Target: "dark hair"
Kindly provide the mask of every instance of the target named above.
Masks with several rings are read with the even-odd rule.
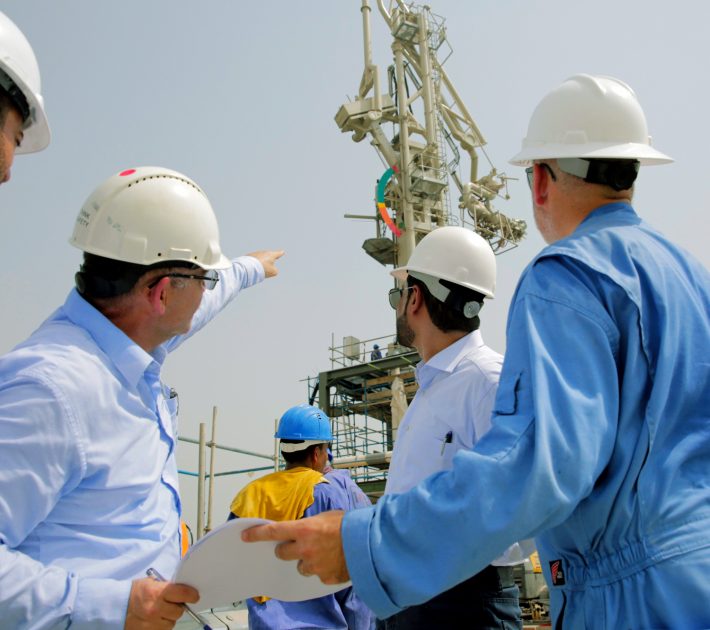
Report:
[[[4,89],[0,88],[0,126],[4,126],[7,116],[8,112],[12,109],[16,109],[14,102],[9,95]]]
[[[14,108],[20,116],[24,123],[30,116],[30,108],[25,96],[12,79],[4,71],[0,69],[0,124],[4,125],[7,114],[10,108]]]
[[[116,260],[84,252],[84,261],[75,277],[76,286],[80,294],[87,300],[98,299],[103,299],[121,296],[131,291],[142,276],[150,271],[155,269],[180,267],[195,268],[194,264],[183,261],[163,261],[150,265],[143,265]]]
[[[283,459],[290,464],[298,464],[306,462],[317,447],[322,446],[322,444],[313,444],[302,450],[294,452],[281,452]],[[302,442],[302,440],[294,440],[282,439],[281,442],[290,444]]]
[[[476,316],[472,318],[465,317],[463,313],[463,307],[467,302],[475,301],[482,304],[485,296],[473,290],[443,279],[434,279],[451,291],[443,303],[433,296],[423,281],[408,275],[407,280],[407,286],[418,286],[422,293],[424,301],[433,324],[443,332],[458,331],[469,333],[478,329],[480,325],[480,318]]]

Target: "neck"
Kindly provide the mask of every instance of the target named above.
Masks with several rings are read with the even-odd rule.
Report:
[[[428,361],[434,356],[470,333],[462,331],[454,331],[444,332],[432,325],[433,330],[422,339],[415,339],[414,346],[418,352],[423,361]]]

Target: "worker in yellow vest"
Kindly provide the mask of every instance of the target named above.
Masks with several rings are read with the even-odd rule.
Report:
[[[280,440],[280,451],[286,463],[285,469],[262,477],[245,486],[233,500],[229,518],[254,517],[280,521],[297,519],[330,510],[348,510],[349,504],[348,497],[339,485],[330,483],[322,473],[328,461],[328,448],[332,435],[329,417],[318,408],[305,404],[289,408],[281,417],[275,437]],[[301,602],[288,602],[262,597],[247,600],[250,630],[284,630],[303,627],[342,630],[368,630],[375,618],[349,587],[330,595]]]

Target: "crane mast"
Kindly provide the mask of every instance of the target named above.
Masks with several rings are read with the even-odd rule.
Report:
[[[356,96],[339,107],[334,119],[342,132],[350,133],[356,143],[368,139],[383,162],[382,171],[372,174],[376,208],[375,215],[345,215],[375,220],[376,235],[365,240],[363,249],[382,265],[405,266],[418,242],[431,231],[444,225],[460,225],[473,230],[487,240],[497,255],[516,246],[525,235],[525,221],[507,217],[494,207],[494,201],[507,198],[507,177],[492,166],[484,176],[478,176],[486,141],[443,67],[453,51],[447,40],[444,20],[425,6],[407,5],[401,0],[391,0],[387,8],[384,0],[375,1],[391,35],[392,62],[382,74],[373,60],[370,0],[361,0],[364,68]],[[415,366],[420,359],[415,349],[402,346],[390,335],[364,340],[351,336],[344,337],[342,346],[331,345],[331,368],[308,380],[309,402],[322,408],[332,420],[334,467],[349,468],[354,478],[372,499],[382,495],[393,447],[402,418],[417,389]],[[458,202],[452,211],[449,190],[456,190]],[[461,162],[467,155],[470,163],[468,172],[462,175]]]
[[[383,265],[405,265],[416,245],[431,230],[444,225],[461,225],[469,227],[486,239],[497,254],[516,246],[525,235],[526,225],[522,220],[509,218],[494,208],[493,203],[497,198],[508,199],[506,175],[493,168],[485,175],[479,178],[479,152],[483,153],[486,141],[455,88],[443,66],[453,51],[447,40],[444,19],[432,13],[428,6],[407,5],[401,0],[392,0],[388,9],[382,0],[376,0],[379,11],[391,32],[393,61],[387,70],[387,91],[381,91],[379,67],[372,60],[371,9],[369,0],[362,0],[361,8],[363,32],[364,69],[356,97],[339,108],[335,120],[342,132],[349,132],[356,143],[368,137],[386,167],[376,184],[376,237],[367,239],[363,245],[365,251]],[[469,176],[463,181],[459,169],[462,152],[469,156],[470,164]],[[449,192],[451,180],[458,192],[458,207],[451,212]],[[385,130],[390,124],[393,131],[389,136]]]

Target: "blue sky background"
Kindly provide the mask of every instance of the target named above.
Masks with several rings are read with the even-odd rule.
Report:
[[[212,0],[202,2],[127,0],[120,2],[5,0],[0,6],[26,33],[39,59],[53,140],[47,152],[16,158],[12,182],[1,189],[2,221],[0,281],[5,307],[0,335],[0,351],[8,351],[65,300],[81,255],[67,243],[79,207],[96,185],[113,173],[139,164],[165,166],[190,175],[207,193],[220,221],[223,248],[229,256],[263,248],[285,248],[279,277],[244,293],[230,309],[168,360],[163,377],[181,393],[181,433],[197,438],[199,422],[210,420],[213,404],[219,407],[218,442],[262,452],[273,451],[273,422],[286,408],[307,398],[304,379],[330,367],[328,346],[348,334],[365,339],[392,333],[395,321],[385,295],[392,284],[386,270],[362,252],[361,241],[374,235],[374,223],[344,219],[343,213],[374,214],[373,187],[383,168],[372,147],[340,133],[333,119],[338,107],[356,92],[364,68],[359,0],[262,1]],[[708,78],[710,3],[699,0],[598,0],[592,4],[559,0],[430,0],[431,10],[447,19],[448,38],[455,52],[444,67],[488,141],[486,151],[497,168],[522,179],[510,183],[511,200],[498,206],[505,214],[528,221],[530,233],[523,245],[499,258],[498,296],[482,312],[484,336],[489,345],[503,352],[507,309],[518,275],[543,244],[533,227],[529,195],[521,170],[506,163],[519,147],[533,109],[545,93],[575,72],[612,74],[630,83],[644,107],[656,148],[677,159],[673,165],[641,169],[635,205],[642,216],[709,265]],[[375,7],[372,14],[374,57],[383,77],[391,60],[389,35]],[[215,497],[217,523],[225,516],[232,496],[248,477],[218,479]],[[220,453],[218,471],[259,465],[261,460]],[[180,467],[197,470],[197,449],[183,443],[178,450]],[[194,523],[195,480],[182,478],[188,520]]]

